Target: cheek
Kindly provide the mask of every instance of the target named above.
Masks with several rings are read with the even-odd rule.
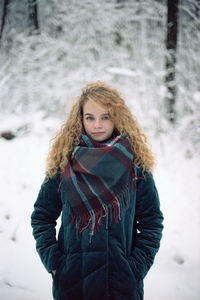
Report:
[[[115,127],[113,122],[112,121],[109,125],[110,131],[113,131]]]
[[[83,129],[87,132],[89,129],[89,127],[88,123],[83,121]]]

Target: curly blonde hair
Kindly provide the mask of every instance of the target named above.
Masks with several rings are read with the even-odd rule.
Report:
[[[150,149],[146,136],[140,127],[138,122],[127,106],[121,94],[111,86],[104,82],[98,81],[96,82],[92,82],[83,87],[81,95],[76,100],[76,101],[72,107],[71,111],[67,120],[62,126],[60,130],[53,140],[47,159],[46,174],[48,177],[52,177],[57,173],[62,173],[69,159],[75,145],[79,144],[81,134],[84,130],[82,119],[83,109],[84,105],[88,100],[92,100],[101,105],[107,109],[111,119],[114,123],[116,128],[121,135],[127,136],[127,137],[131,143],[133,152],[135,157],[134,161],[136,166],[141,167],[146,171],[150,172],[154,169],[155,162],[153,154]]]

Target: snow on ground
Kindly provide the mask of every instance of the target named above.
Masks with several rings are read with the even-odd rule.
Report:
[[[154,175],[161,200],[161,206],[165,217],[163,237],[160,250],[155,261],[155,265],[149,273],[145,281],[145,291],[146,293],[145,300],[156,300],[160,299],[165,300],[169,299],[174,300],[200,300],[200,288],[199,284],[200,274],[200,244],[198,230],[199,232],[200,220],[200,179],[199,158],[188,159],[186,157],[184,145],[179,142],[176,137],[170,136],[165,136],[165,140],[161,148],[155,143],[159,164],[157,170]]]
[[[0,211],[0,242],[1,246],[0,265],[0,300],[51,300],[51,276],[46,271],[41,263],[38,255],[35,250],[35,242],[32,236],[32,230],[30,224],[30,217],[37,194],[44,177],[44,164],[49,145],[49,141],[59,124],[57,120],[46,120],[40,121],[40,116],[36,116],[29,127],[29,131],[10,141],[0,138],[0,163],[1,169],[0,176],[1,188]],[[199,159],[194,157],[189,159],[185,157],[184,145],[179,142],[176,137],[164,135],[160,140],[153,140],[153,146],[157,154],[158,166],[154,175],[161,201],[161,207],[165,217],[163,237],[160,250],[156,258],[155,263],[144,281],[145,287],[145,300],[200,300],[199,280],[200,276],[200,246],[198,230],[200,223],[200,178]],[[6,125],[2,122],[2,128],[6,129]],[[28,115],[23,122],[29,120]],[[13,126],[18,127],[15,122]]]

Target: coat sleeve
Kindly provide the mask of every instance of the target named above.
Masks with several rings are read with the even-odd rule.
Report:
[[[156,254],[159,248],[162,235],[163,225],[162,226],[163,218],[162,213],[160,209],[160,205],[158,193],[155,185],[153,177],[151,173],[144,172],[144,175],[140,170],[138,174],[138,180],[136,196],[136,218],[135,220],[136,232],[133,243],[133,247],[132,254],[130,258],[130,262],[134,270],[139,277],[143,279],[152,265]]]
[[[41,187],[36,201],[34,205],[34,210],[31,216],[31,225],[33,229],[33,235],[36,241],[36,248],[40,256],[41,260],[48,272],[57,269],[58,266],[64,254],[60,251],[56,236],[56,231],[55,227],[56,225],[56,221],[60,215],[62,207],[59,189],[59,185],[60,179],[58,175],[54,177],[49,179],[45,179]]]

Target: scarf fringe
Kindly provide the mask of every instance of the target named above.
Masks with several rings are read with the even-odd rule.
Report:
[[[109,206],[103,205],[102,206],[100,210],[94,210],[88,211],[83,215],[78,215],[69,207],[71,211],[70,216],[71,214],[71,224],[76,226],[76,234],[80,234],[83,230],[88,229],[89,229],[89,234],[92,236],[101,229],[100,228],[103,218],[106,218],[106,230],[108,227],[108,222],[111,226],[113,218],[115,223],[116,224],[120,221],[122,216],[126,210],[130,205],[130,188],[127,186],[112,202]]]

